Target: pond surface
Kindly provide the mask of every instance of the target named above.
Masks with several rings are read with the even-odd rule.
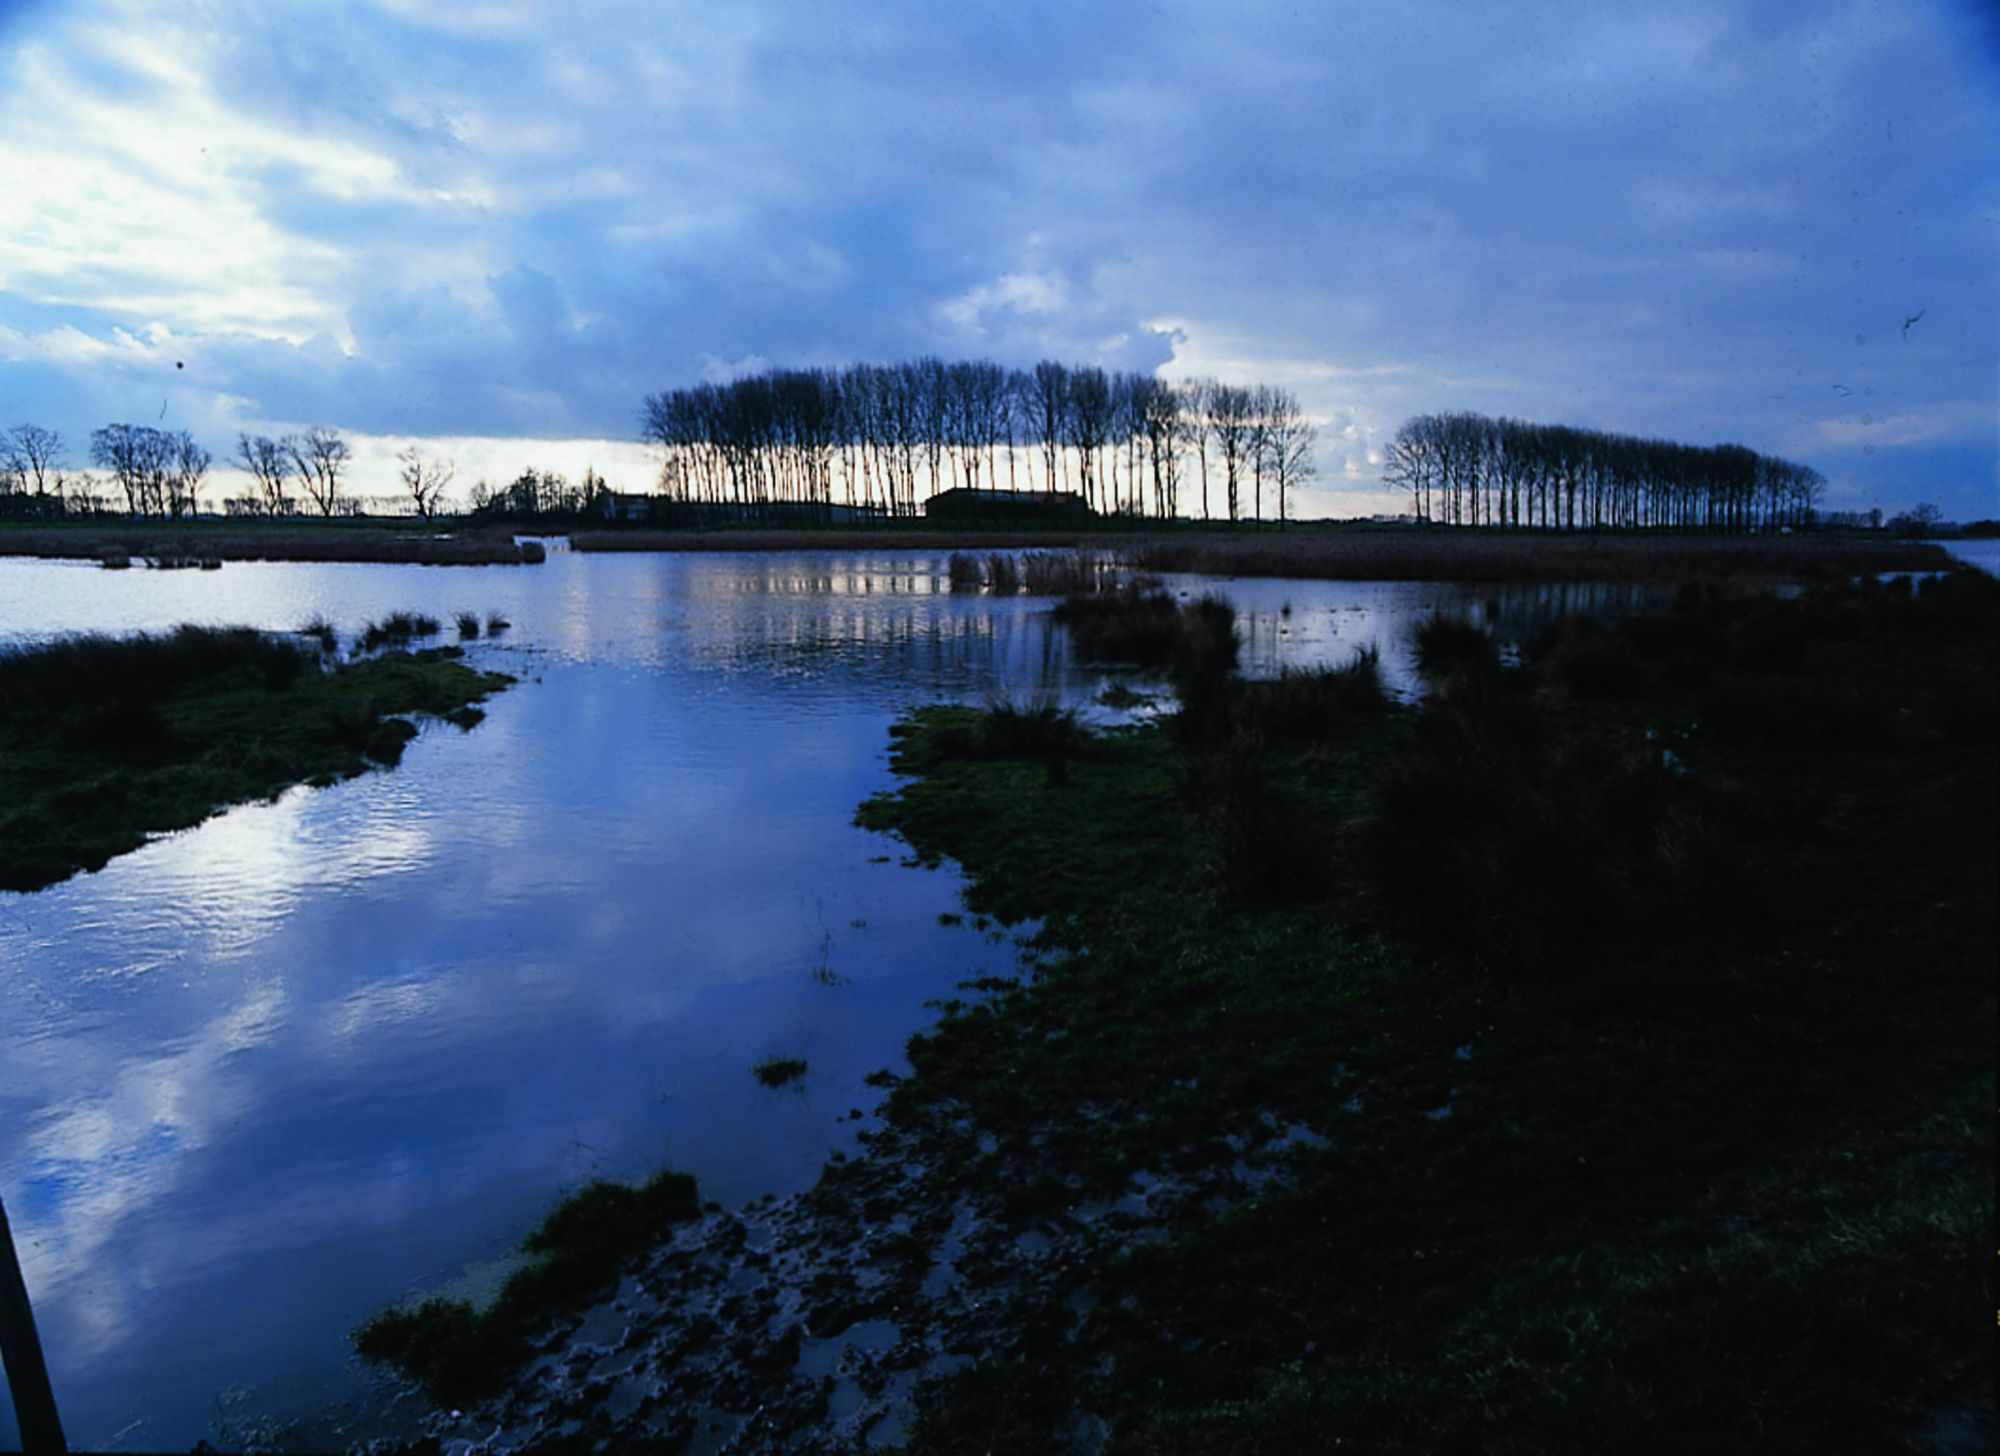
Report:
[[[413,1291],[490,1287],[507,1253],[559,1195],[593,1176],[629,1177],[676,1165],[723,1203],[804,1188],[876,1099],[862,1077],[890,1064],[961,980],[1013,968],[1021,953],[1009,935],[939,920],[958,908],[955,876],[905,867],[899,845],[851,826],[856,804],[889,783],[886,728],[922,702],[1047,694],[1087,706],[1111,676],[1075,664],[1042,599],[949,593],[942,553],[583,555],[554,550],[545,566],[515,569],[243,562],[216,572],[108,572],[85,564],[0,560],[0,642],[201,622],[290,629],[321,613],[347,634],[392,611],[503,613],[513,631],[470,648],[475,661],[521,676],[473,732],[428,726],[396,770],[235,810],[43,892],[0,895],[0,1177],[71,1444],[88,1449],[184,1449],[202,1436],[232,1445],[281,1417],[321,1444],[380,1427],[382,1395],[348,1356],[348,1328]],[[1392,682],[1410,680],[1402,636],[1413,617],[1442,604],[1513,617],[1601,600],[1604,588],[1509,593],[1418,585],[1171,579],[1175,591],[1221,590],[1245,609],[1246,670],[1339,661],[1379,640]],[[749,1069],[772,1054],[808,1060],[802,1086],[767,1091]],[[0,1410],[0,1447],[14,1442],[11,1410]]]

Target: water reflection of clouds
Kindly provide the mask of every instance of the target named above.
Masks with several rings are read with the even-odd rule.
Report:
[[[177,1051],[165,1056],[129,1058],[116,1065],[103,1092],[51,1098],[31,1120],[22,1151],[23,1185],[37,1194],[15,1218],[27,1273],[44,1308],[61,1315],[69,1360],[94,1355],[134,1334],[137,1314],[124,1280],[106,1274],[105,1250],[123,1241],[129,1221],[149,1216],[171,1197],[189,1158],[242,1113],[253,1092],[230,1068],[232,1058],[273,1038],[284,1024],[288,998],[282,985],[268,981],[250,986]]]

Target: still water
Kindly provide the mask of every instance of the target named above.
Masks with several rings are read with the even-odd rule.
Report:
[[[394,771],[243,807],[43,892],[0,895],[0,1178],[71,1443],[89,1449],[174,1449],[296,1418],[300,1438],[332,1443],[382,1422],[381,1396],[348,1357],[347,1329],[410,1292],[478,1288],[557,1196],[587,1179],[682,1167],[723,1203],[804,1188],[874,1100],[862,1077],[888,1064],[962,979],[1008,970],[1021,952],[1007,935],[939,921],[958,906],[955,877],[903,866],[899,845],[851,826],[856,804],[889,783],[886,728],[921,702],[1051,694],[1087,708],[1110,677],[1074,663],[1041,598],[950,594],[942,554],[584,555],[556,549],[544,566],[517,569],[275,563],[167,573],[0,560],[0,642],[198,622],[290,629],[321,613],[346,633],[392,611],[503,613],[514,629],[470,655],[521,678],[472,733],[430,725]],[[1427,585],[1172,579],[1177,592],[1218,587],[1242,608],[1247,671],[1337,661],[1380,641],[1391,681],[1407,685],[1406,626],[1435,605],[1468,605],[1476,613],[1583,606],[1605,589],[1511,601]],[[808,1060],[802,1088],[767,1091],[748,1069],[771,1054]]]

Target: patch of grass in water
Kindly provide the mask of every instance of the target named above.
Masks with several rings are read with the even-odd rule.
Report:
[[[396,1368],[441,1404],[463,1404],[498,1390],[529,1356],[529,1339],[561,1316],[585,1307],[613,1285],[626,1262],[655,1245],[677,1225],[698,1218],[702,1211],[694,1178],[667,1170],[637,1186],[596,1180],[560,1202],[520,1246],[528,1261],[507,1278],[492,1306],[479,1311],[466,1301],[431,1298],[412,1308],[392,1309],[372,1318],[352,1333],[355,1349],[364,1359]]]
[[[513,679],[466,668],[454,649],[380,655],[342,663],[302,646],[296,639],[240,629],[185,628],[163,636],[77,638],[0,654],[0,889],[34,890],[138,846],[151,834],[192,826],[229,804],[273,796],[294,783],[329,783],[397,760],[415,729],[412,716],[463,714]]]

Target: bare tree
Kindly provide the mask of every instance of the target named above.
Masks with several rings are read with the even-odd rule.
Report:
[[[1316,427],[1305,419],[1296,398],[1287,391],[1281,389],[1272,391],[1271,409],[1266,436],[1267,471],[1274,479],[1278,494],[1278,518],[1281,525],[1286,521],[1288,494],[1316,475],[1315,451]]]
[[[426,460],[416,446],[412,445],[397,456],[400,466],[399,478],[418,516],[427,520],[434,514],[455,474],[455,463],[448,459],[441,461]]]
[[[190,433],[184,430],[170,434],[167,441],[167,466],[166,479],[169,513],[177,519],[184,513],[191,517],[198,513],[200,486],[212,464],[212,456],[208,450],[195,441]]]
[[[131,515],[165,514],[168,482],[174,451],[174,439],[164,431],[125,423],[116,423],[93,430],[91,450],[93,463],[110,472],[124,494]]]
[[[0,432],[0,481],[10,489],[43,497],[53,487],[60,491],[63,442],[59,432],[24,422],[8,431]]]
[[[239,433],[236,460],[252,478],[258,494],[253,498],[263,513],[274,516],[284,513],[286,506],[285,486],[289,471],[289,456],[284,443],[266,436]]]
[[[290,435],[281,442],[305,492],[324,516],[332,517],[338,504],[342,475],[351,458],[351,451],[345,441],[335,430],[315,425],[302,436]]]

